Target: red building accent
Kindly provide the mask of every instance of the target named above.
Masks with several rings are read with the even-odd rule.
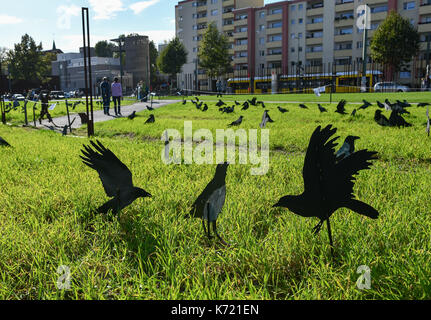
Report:
[[[288,3],[283,4],[282,21],[282,69],[284,74],[288,74],[288,44],[289,40],[288,31],[289,22],[288,24],[289,18],[289,8]]]
[[[255,68],[256,56],[255,58],[256,52],[256,45],[255,47],[256,38],[255,34],[256,26],[255,11],[252,7],[247,10],[248,22],[247,20],[248,26],[247,25],[248,45],[248,70],[249,76],[251,79],[255,77]]]
[[[394,10],[397,11],[398,9],[398,0],[388,0],[388,11]]]

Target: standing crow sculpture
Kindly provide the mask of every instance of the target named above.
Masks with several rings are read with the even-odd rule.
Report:
[[[391,126],[391,125],[388,119],[383,115],[381,110],[376,110],[375,114],[374,119],[376,123],[382,126]]]
[[[133,120],[137,115],[136,116],[136,111],[133,111],[132,114],[128,115],[128,119],[131,120]]]
[[[155,123],[155,118],[153,114],[151,114],[149,118],[146,120],[145,124],[148,124]]]
[[[356,116],[357,110],[358,109],[354,109],[351,114],[352,117]]]
[[[321,113],[327,112],[327,109],[323,107],[319,104],[318,103],[318,108]]]
[[[340,161],[344,159],[348,156],[354,153],[355,148],[354,143],[354,141],[360,139],[359,137],[355,136],[348,136],[345,140],[342,146],[336,153],[336,160],[339,161]]]
[[[223,163],[218,165],[214,177],[199,196],[192,206],[191,215],[198,218],[202,218],[202,222],[205,233],[207,233],[209,239],[211,239],[210,223],[212,223],[214,233],[224,245],[228,245],[220,236],[217,231],[216,221],[225,203],[226,191],[226,184],[225,180],[228,166],[228,163]],[[205,223],[205,219],[207,222],[208,230],[206,230]]]
[[[371,206],[355,199],[354,200],[353,191],[355,176],[360,170],[369,169],[372,163],[369,161],[377,159],[376,152],[371,152],[367,150],[361,150],[352,154],[340,161],[336,161],[335,148],[336,144],[334,143],[339,137],[330,139],[338,130],[329,125],[323,129],[319,126],[312,134],[306,154],[303,168],[304,192],[298,196],[293,196],[289,195],[281,198],[274,206],[287,208],[294,213],[304,217],[317,217],[321,221],[313,228],[314,234],[317,234],[325,221],[327,222],[328,232],[332,256],[333,254],[333,245],[331,229],[329,220],[332,214],[340,208],[344,207],[363,215],[374,219],[378,218],[379,213]]]
[[[308,107],[304,104],[299,104],[299,107],[303,109],[308,109]]]
[[[147,110],[152,111],[155,109],[150,106],[146,106]]]
[[[220,98],[219,100],[216,104],[217,107],[221,107],[222,106],[227,104],[225,103],[224,103]]]
[[[238,126],[242,123],[243,117],[244,116],[240,116],[239,119],[238,119],[235,121],[229,124],[228,127],[237,126]]]
[[[203,109],[201,110],[204,112],[208,110],[208,106],[205,102]]]
[[[279,106],[277,107],[280,112],[283,113],[289,112],[288,111],[288,110]]]
[[[265,110],[263,115],[262,117],[262,121],[260,125],[260,128],[264,128],[266,127],[266,123],[268,122],[272,123],[274,122],[270,117],[268,111],[269,110]]]
[[[393,110],[389,119],[389,122],[391,126],[404,127],[410,127],[413,125],[409,123],[401,116],[399,111],[397,110]]]
[[[245,110],[244,111],[248,109],[249,109],[249,104],[246,100],[246,102],[244,102],[243,107],[241,110]]]
[[[96,140],[97,144],[90,140],[91,144],[95,150],[94,150],[89,146],[84,145],[85,150],[81,150],[84,156],[80,156],[84,164],[97,171],[98,173],[107,196],[113,198],[97,209],[97,213],[108,213],[111,209],[113,214],[116,214],[124,208],[131,204],[137,199],[141,197],[151,197],[151,194],[144,190],[133,185],[132,174],[126,165],[123,164],[110,150],[105,148],[100,141]]]
[[[429,103],[419,103],[418,102],[417,107],[424,107],[429,105]]]
[[[386,106],[382,103],[378,101],[375,102],[377,102],[377,106],[382,109],[386,108],[384,107]]]

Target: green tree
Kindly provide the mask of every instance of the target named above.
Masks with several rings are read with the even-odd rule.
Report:
[[[228,52],[229,48],[229,44],[227,36],[224,34],[219,32],[215,23],[213,22],[208,27],[204,35],[198,52],[199,64],[200,67],[205,70],[208,77],[213,78],[219,77],[231,71],[232,67],[232,61]]]
[[[418,54],[420,47],[419,48],[420,37],[416,28],[411,24],[409,20],[404,18],[394,11],[391,11],[375,32],[371,40],[371,56],[375,62],[381,63],[392,68],[392,70],[396,72],[400,71],[404,64],[410,62],[412,58]]]
[[[95,53],[97,57],[113,57],[113,53],[115,49],[115,45],[105,40],[106,41],[100,41],[96,43],[95,48]]]
[[[180,72],[183,66],[187,61],[187,56],[188,54],[186,49],[179,39],[177,37],[170,41],[167,47],[162,51],[157,59],[157,65],[159,69],[164,73],[170,75],[171,82],[174,79],[176,74]]]
[[[4,47],[0,47],[0,74],[5,74],[7,68],[8,60],[8,49]]]
[[[151,82],[153,85],[157,83],[157,70],[158,72],[157,65],[158,51],[153,41],[150,41],[149,45],[150,59],[150,77]]]
[[[14,45],[14,50],[10,50],[8,53],[8,58],[10,65],[11,78],[15,80],[30,80],[36,82],[46,82],[50,80],[49,78],[51,67],[52,55],[42,53],[42,44],[36,45],[35,40],[27,34],[23,35],[20,43]]]

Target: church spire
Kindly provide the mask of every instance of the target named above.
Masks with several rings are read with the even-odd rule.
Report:
[[[56,50],[55,40],[53,40],[53,48],[52,49],[53,51]]]

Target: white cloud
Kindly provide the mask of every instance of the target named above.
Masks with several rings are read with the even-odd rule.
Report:
[[[62,5],[57,8],[57,17],[58,15],[57,22],[57,26],[59,29],[63,29],[68,30],[71,28],[71,18],[74,16],[79,16],[79,14],[81,10],[82,9],[77,6],[73,5],[69,6]]]
[[[22,22],[24,21],[20,18],[13,16],[6,15],[2,14],[0,14],[0,24],[18,24]]]
[[[147,8],[159,2],[161,0],[149,0],[147,1],[142,1],[134,3],[129,6],[130,9],[133,10],[134,14],[139,14]]]
[[[112,18],[116,16],[117,13],[126,10],[123,5],[123,4],[122,0],[89,0],[89,2],[91,6],[95,13],[94,19],[97,20],[107,20]]]
[[[171,40],[175,37],[175,30],[148,30],[150,31],[145,31],[139,32],[139,34],[148,36],[150,40],[154,41],[154,42],[156,46],[164,42],[164,40],[170,41]]]

